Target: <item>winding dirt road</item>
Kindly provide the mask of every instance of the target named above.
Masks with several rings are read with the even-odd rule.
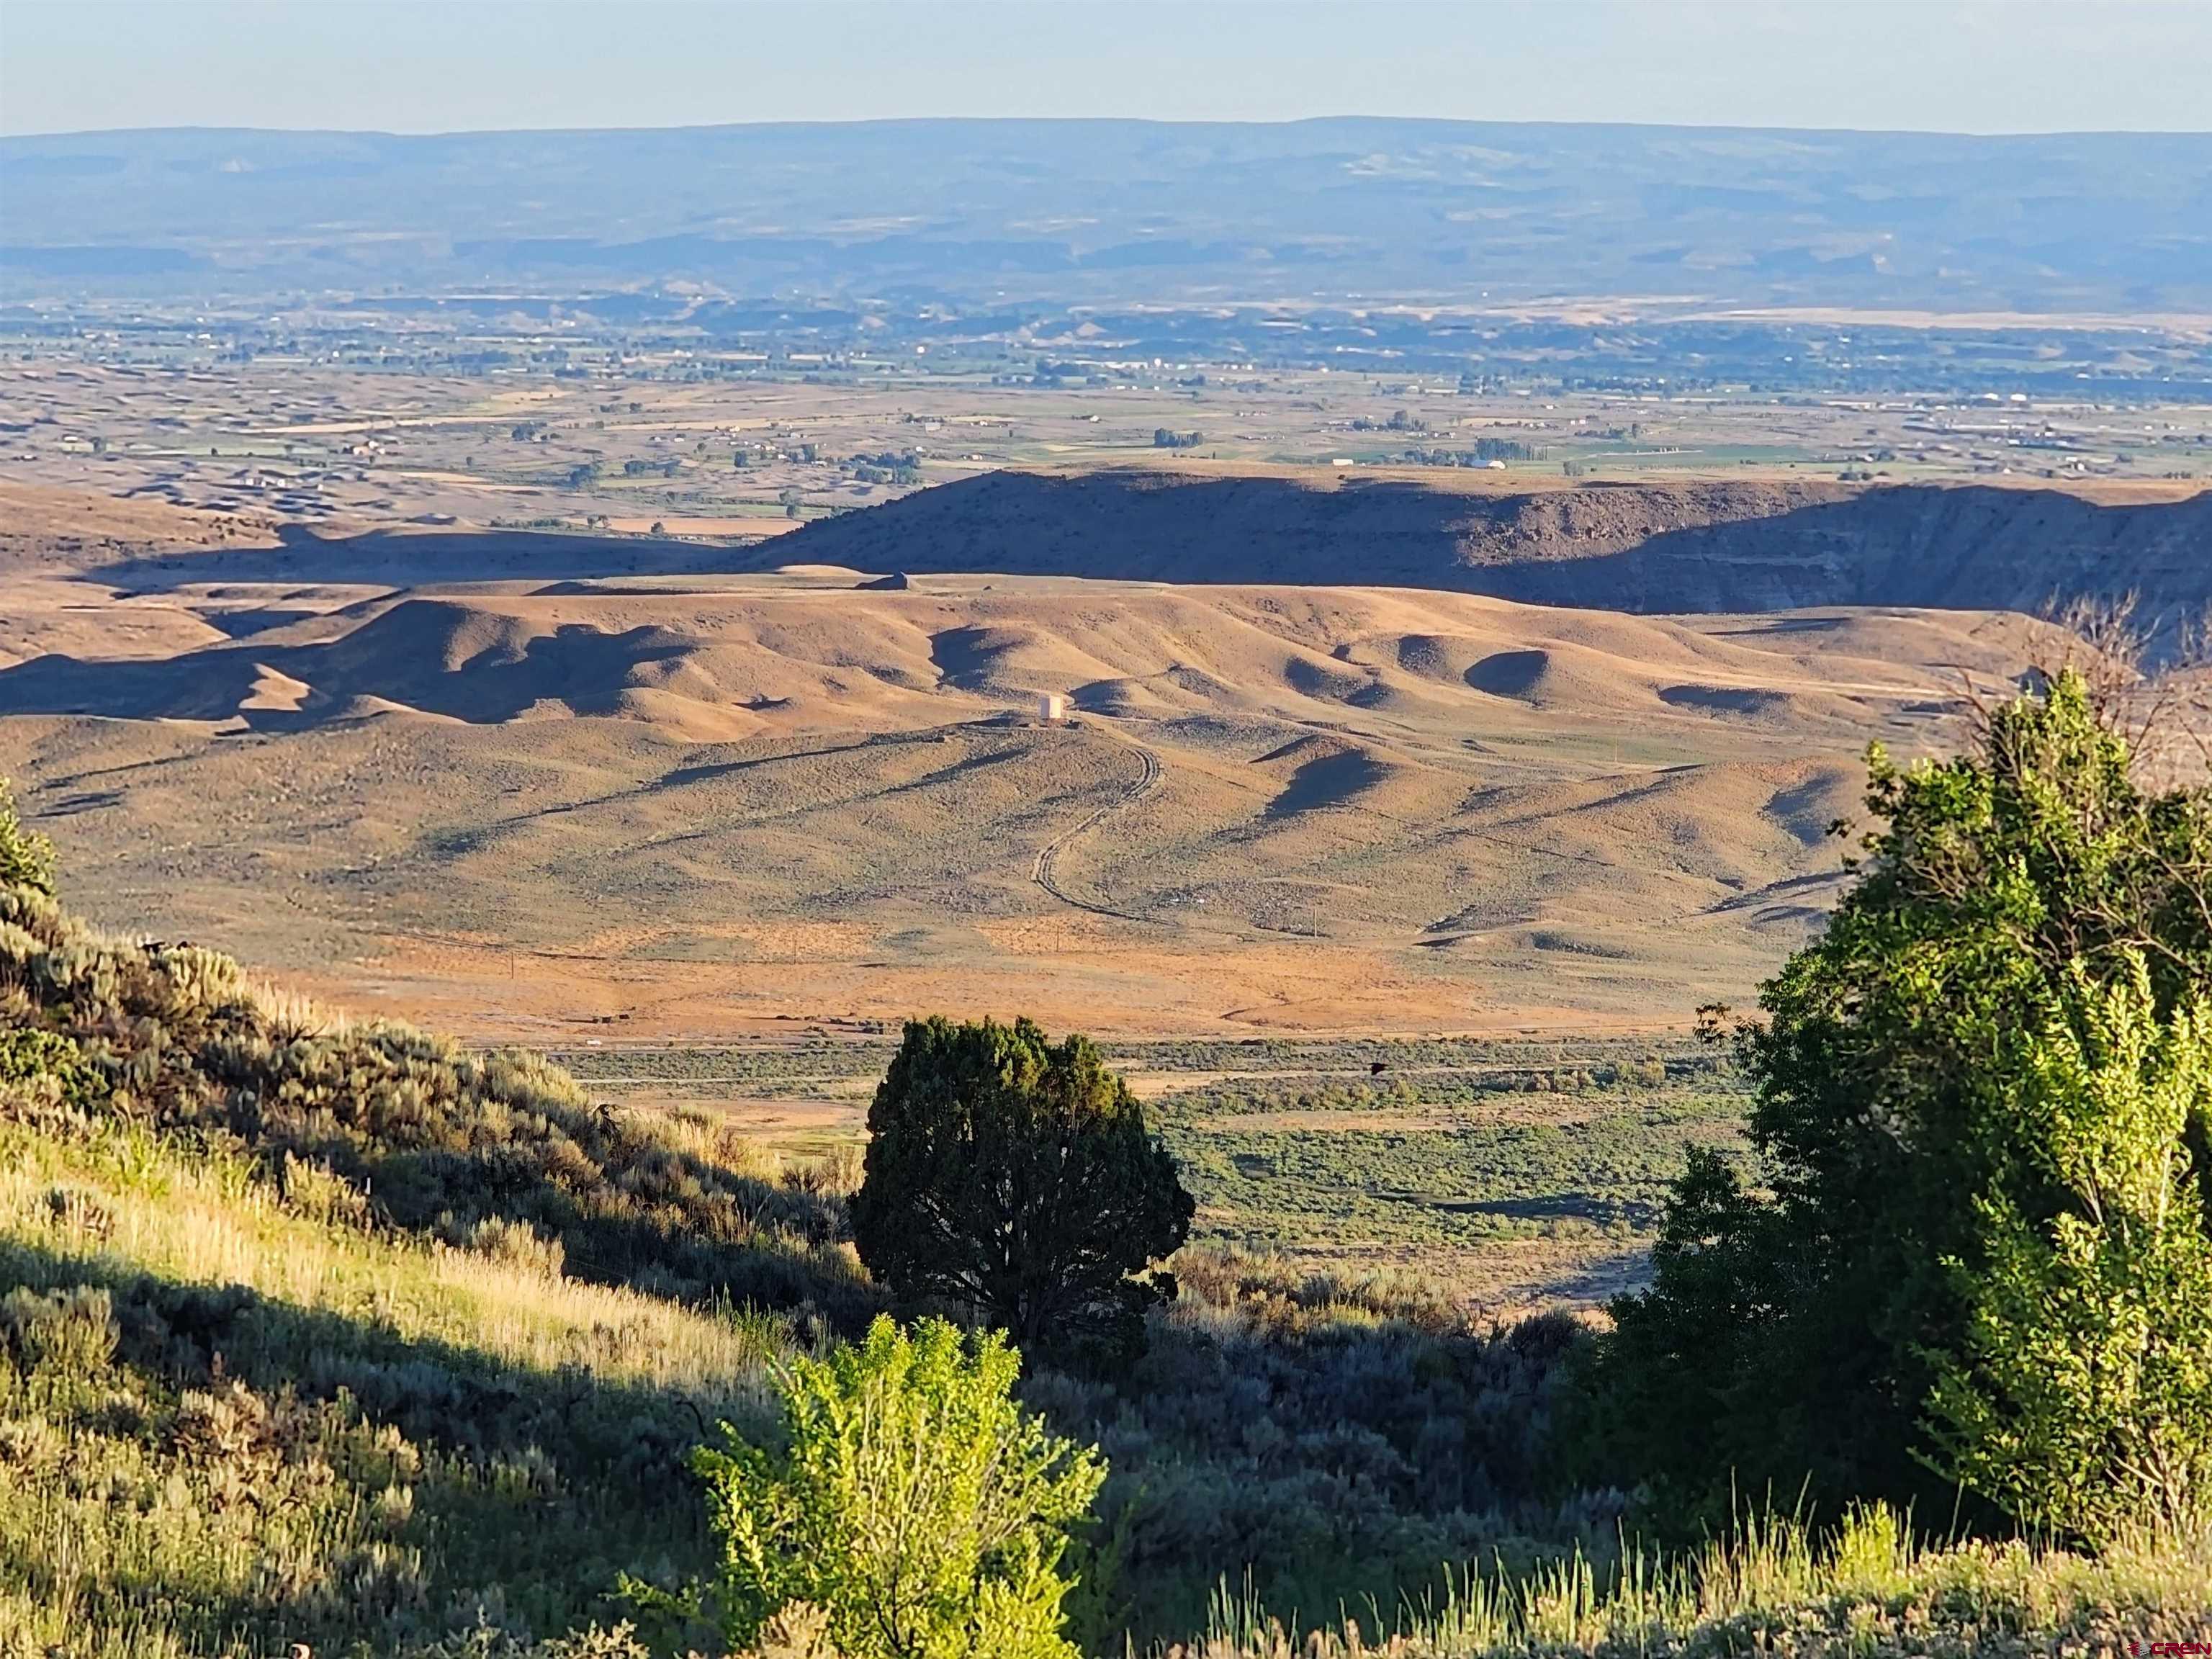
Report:
[[[1139,915],[1078,896],[1067,890],[1058,875],[1058,859],[1073,842],[1113,816],[1132,806],[1155,789],[1164,772],[1158,754],[1132,738],[1113,733],[1140,757],[1141,774],[1122,794],[1047,842],[1037,852],[1032,866],[1032,878],[1040,887],[1065,904],[1092,914],[1149,923],[1156,923],[1157,918]]]

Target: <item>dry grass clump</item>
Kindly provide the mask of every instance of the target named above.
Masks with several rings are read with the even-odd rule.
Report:
[[[1179,1283],[1191,1297],[1181,1315],[1193,1320],[1226,1316],[1241,1324],[1257,1324],[1280,1336],[1349,1325],[1402,1325],[1432,1333],[1464,1332],[1469,1325],[1466,1306],[1434,1279],[1409,1267],[1387,1264],[1354,1274],[1301,1268],[1279,1256],[1220,1246],[1196,1246],[1179,1252],[1175,1264]]]
[[[0,1124],[0,1264],[57,1281],[72,1273],[112,1280],[134,1277],[234,1297],[285,1320],[310,1326],[320,1316],[376,1332],[387,1345],[436,1346],[507,1366],[675,1392],[719,1412],[749,1407],[760,1367],[790,1340],[786,1323],[769,1314],[734,1312],[727,1304],[697,1309],[624,1287],[599,1285],[551,1273],[555,1244],[515,1223],[478,1223],[467,1246],[329,1224],[258,1178],[252,1163],[237,1155],[182,1153],[128,1126],[110,1126],[68,1143]],[[239,1364],[244,1331],[224,1328],[207,1333]]]
[[[325,1008],[307,997],[272,983],[257,979],[246,983],[247,994],[266,1023],[272,1037],[281,1043],[315,1037],[347,1035],[354,1022],[342,1012]],[[235,971],[228,959],[211,951],[201,951],[204,956]]]
[[[621,1571],[696,1571],[705,1546],[695,1506],[681,1500],[680,1460],[709,1421],[759,1417],[766,1367],[793,1340],[779,1322],[551,1276],[540,1247],[465,1249],[304,1215],[240,1154],[185,1152],[133,1125],[109,1123],[67,1139],[0,1123],[0,1650],[70,1655],[282,1652],[281,1641],[374,1638],[380,1653],[481,1628],[506,1643],[481,1651],[538,1656],[532,1644],[592,1613]]]
[[[2212,1633],[2212,1538],[2191,1549],[2122,1550],[2094,1559],[2017,1541],[1924,1543],[1897,1511],[1878,1505],[1855,1510],[1829,1530],[1769,1514],[1687,1555],[1661,1559],[1631,1547],[1602,1566],[1580,1553],[1533,1572],[1458,1573],[1435,1599],[1389,1613],[1374,1608],[1297,1636],[1297,1622],[1273,1616],[1252,1593],[1218,1589],[1204,1638],[1170,1648],[1174,1659],[1528,1659],[1583,1654],[1599,1659],[1771,1654],[1881,1659],[1908,1655],[2071,1656],[2149,1651],[2154,1643],[2197,1641]]]

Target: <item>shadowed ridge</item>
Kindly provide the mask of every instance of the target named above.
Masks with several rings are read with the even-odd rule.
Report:
[[[1857,489],[1830,483],[1610,484],[1487,494],[1455,481],[1200,475],[1113,468],[1085,472],[1000,471],[806,526],[775,545],[775,560],[811,559],[868,571],[986,572],[1177,582],[1389,586],[1460,592],[1536,603],[1652,613],[1757,611],[1832,604],[2036,610],[2054,594],[2138,592],[2151,612],[2195,609],[2212,599],[2212,570],[2197,552],[2212,538],[2212,492],[2179,501],[2106,506],[2063,490],[1925,484]]]

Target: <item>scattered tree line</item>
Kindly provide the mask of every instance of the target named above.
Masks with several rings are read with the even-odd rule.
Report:
[[[1477,440],[1472,448],[1413,448],[1403,452],[1403,459],[1411,464],[1432,466],[1483,467],[1493,462],[1529,462],[1545,459],[1547,453],[1544,448],[1516,440],[1486,437]]]
[[[921,459],[916,451],[909,450],[855,454],[846,460],[843,467],[849,476],[862,483],[909,487],[921,483]]]

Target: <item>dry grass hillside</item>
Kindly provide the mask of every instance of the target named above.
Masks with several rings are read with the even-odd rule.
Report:
[[[559,1038],[611,1021],[626,1035],[710,1036],[781,1018],[890,1018],[920,1008],[1016,1010],[1104,1030],[1622,1029],[1681,1024],[1699,1001],[1743,994],[1819,916],[1839,864],[1830,823],[1853,812],[1864,743],[1933,744],[1966,677],[2007,680],[2027,661],[2035,623],[1997,613],[1847,611],[1674,619],[1527,606],[1472,595],[1358,587],[1189,586],[1006,576],[924,577],[902,591],[862,590],[851,571],[799,566],[753,576],[611,579],[393,591],[309,583],[202,582],[131,596],[51,575],[12,581],[0,660],[0,771],[17,777],[26,809],[70,842],[72,897],[94,915],[228,948],[343,997],[481,1034]],[[1043,691],[1068,696],[1068,725],[1033,720]]]

